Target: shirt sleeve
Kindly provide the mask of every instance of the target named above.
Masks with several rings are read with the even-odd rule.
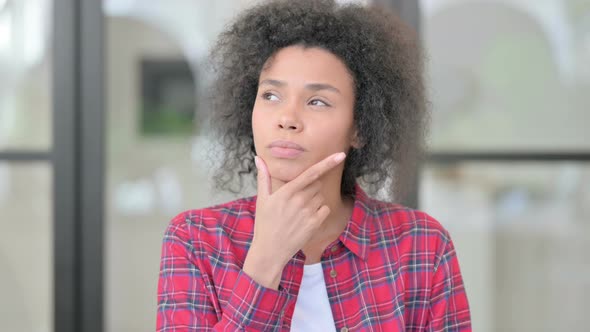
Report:
[[[427,326],[425,330],[430,332],[441,331],[449,332],[454,331],[460,331],[462,332],[471,331],[471,323],[469,306],[461,274],[458,260],[453,243],[448,236],[445,245],[439,261],[435,267],[433,276],[430,303],[429,318]]]
[[[193,246],[187,231],[188,223],[183,221],[173,220],[166,230],[163,241],[158,286],[158,300],[156,326],[158,331],[263,331],[274,331],[279,330],[283,323],[285,310],[294,299],[289,293],[263,287],[242,271],[238,271],[238,275],[230,296],[225,307],[219,308],[215,287],[203,273],[203,266],[202,255],[197,252]]]

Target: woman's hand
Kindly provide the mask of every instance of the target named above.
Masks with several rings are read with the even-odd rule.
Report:
[[[346,156],[342,151],[332,155],[312,166],[291,181],[284,185],[272,194],[271,179],[266,163],[260,157],[255,157],[258,172],[256,212],[253,239],[243,267],[244,272],[260,284],[268,288],[278,289],[283,268],[291,258],[302,248],[330,214],[330,210],[321,194],[321,176],[342,162]]]

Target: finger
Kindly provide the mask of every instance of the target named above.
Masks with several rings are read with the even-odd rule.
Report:
[[[318,179],[327,172],[332,169],[343,161],[346,156],[344,152],[339,152],[328,157],[310,167],[293,180],[284,185],[281,189],[290,191],[293,193],[301,190]]]
[[[298,196],[301,198],[301,203],[307,205],[313,198],[313,197],[318,195],[321,191],[322,186],[321,181],[315,181],[310,184],[298,192],[294,193],[290,197],[292,198]]]
[[[324,203],[325,201],[325,200],[323,196],[324,195],[318,194],[314,196],[309,203],[309,205],[312,211],[316,211],[317,212]]]
[[[319,227],[329,215],[331,211],[329,207],[326,205],[322,205],[317,211],[309,220],[309,222],[313,224],[315,227]]]
[[[272,192],[270,175],[266,164],[261,157],[255,156],[255,163],[258,171],[257,180],[257,192],[259,198],[264,199],[271,195]]]
[[[288,198],[290,207],[297,211],[304,209],[308,210],[308,214],[310,215],[316,212],[318,207],[311,209],[311,203],[315,196],[320,195],[321,184],[317,182],[314,182],[307,187],[300,191],[294,193]]]

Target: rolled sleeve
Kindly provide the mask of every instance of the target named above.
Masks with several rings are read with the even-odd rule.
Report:
[[[289,304],[295,300],[293,296],[285,291],[279,291],[262,286],[252,279],[247,273],[240,271],[231,295],[224,311],[224,316],[246,330],[259,331],[275,331],[280,330],[284,319],[285,311]]]

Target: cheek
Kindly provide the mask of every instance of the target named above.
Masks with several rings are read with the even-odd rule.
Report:
[[[321,145],[325,146],[329,151],[342,151],[347,150],[351,143],[352,123],[346,119],[343,119],[335,122],[333,118],[325,122],[315,128],[316,136],[320,142],[324,142]]]
[[[256,137],[260,135],[262,122],[261,121],[261,116],[259,111],[257,111],[256,107],[255,107],[252,112],[252,120],[251,118],[252,126],[252,130],[254,138],[256,139]]]
[[[266,134],[264,134],[268,132],[268,119],[265,119],[263,112],[255,107],[253,108],[251,121],[252,125],[252,132],[255,150],[256,150],[257,154],[261,152],[260,146],[264,144]]]

